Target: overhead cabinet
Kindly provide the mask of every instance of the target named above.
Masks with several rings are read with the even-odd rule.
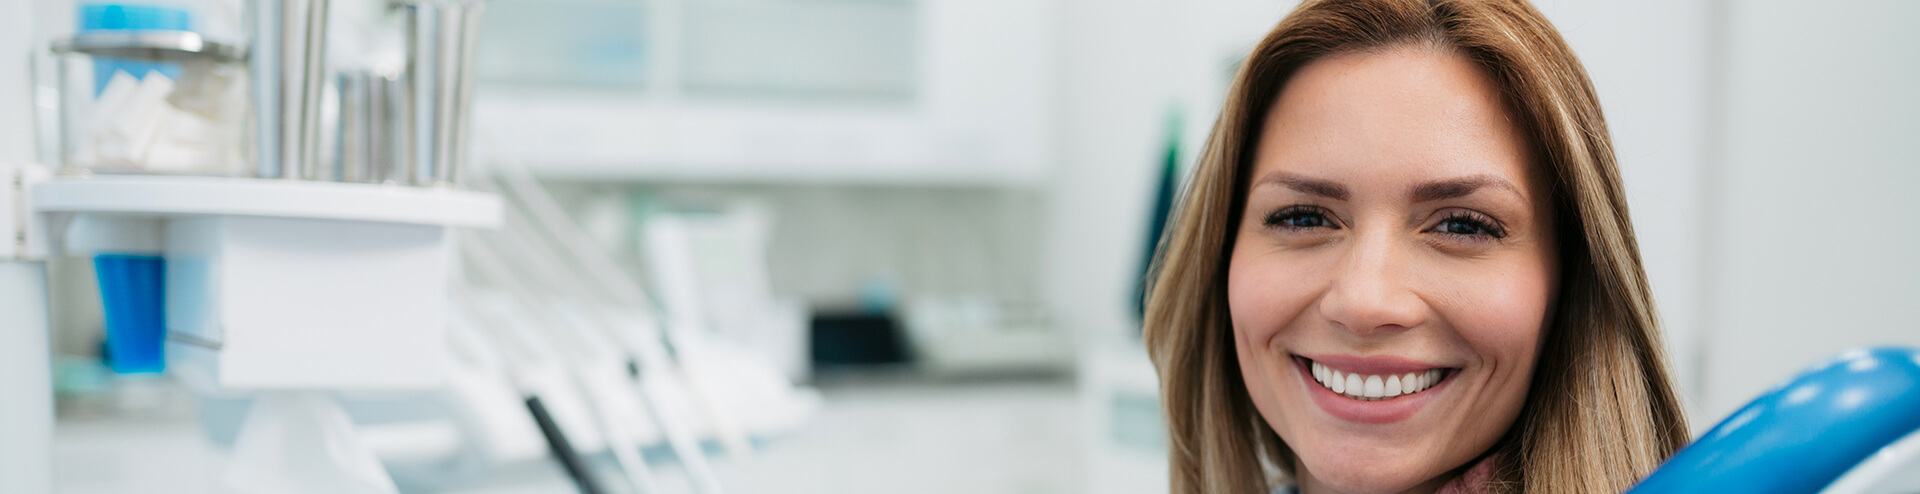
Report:
[[[996,0],[540,0],[491,3],[479,67],[482,84],[476,110],[479,155],[524,161],[546,176],[650,180],[1035,184],[1045,173],[1052,124],[1048,101],[1050,55],[1049,2]]]

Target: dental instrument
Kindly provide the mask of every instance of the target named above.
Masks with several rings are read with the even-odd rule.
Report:
[[[470,146],[471,122],[471,109],[474,92],[474,66],[479,39],[480,17],[484,8],[484,2],[480,0],[463,0],[462,16],[460,20],[457,55],[458,64],[452,89],[455,110],[450,124],[454,129],[450,132],[453,143],[449,150],[450,156],[443,178],[444,182],[453,183],[461,179],[460,170],[469,165],[465,163]]]
[[[479,326],[489,329],[494,340],[506,343],[496,346],[520,349],[522,353],[533,354],[517,356],[502,352],[500,363],[509,380],[520,393],[522,402],[540,430],[553,456],[583,494],[599,494],[604,491],[592,470],[582,459],[566,431],[560,427],[547,403],[526,381],[524,368],[536,362],[544,362],[552,365],[558,360],[553,351],[536,336],[528,333],[524,325],[496,312],[474,310],[482,317]],[[471,297],[460,297],[456,299],[469,309],[502,308],[497,304],[482,304],[472,301]],[[492,269],[483,269],[490,276],[501,274]]]
[[[414,185],[428,184],[427,175],[433,159],[432,104],[434,100],[430,91],[436,71],[431,70],[436,52],[433,47],[436,10],[424,3],[405,3],[398,6],[402,13],[405,32],[404,37],[408,60],[402,77],[404,90],[400,99],[404,109],[400,115],[403,150],[402,178],[399,183]]]
[[[365,182],[372,173],[374,158],[373,143],[375,136],[372,131],[373,117],[372,74],[365,72],[343,72],[337,75],[336,84],[339,96],[339,105],[334,167],[336,167],[338,180],[345,182]]]
[[[330,0],[302,0],[307,2],[302,51],[302,81],[299,119],[300,133],[299,165],[302,170],[298,177],[309,180],[318,179],[322,168],[319,162],[321,114],[321,105],[325,82],[327,37]]]
[[[562,272],[569,273],[579,282],[570,285],[596,288],[581,291],[585,294],[605,301],[604,307],[620,307],[630,311],[646,311],[655,305],[653,300],[637,281],[622,274],[623,270],[606,252],[593,248],[594,241],[560,209],[558,202],[541,187],[524,168],[514,163],[501,163],[497,170],[504,186],[494,189],[521,207],[513,208],[515,217],[522,208],[529,214],[538,237],[559,254],[552,257],[570,261]],[[751,455],[751,442],[730,410],[718,403],[706,380],[684,364],[683,359],[699,357],[680,350],[690,348],[686,333],[695,329],[684,324],[668,324],[663,331],[651,325],[633,328],[638,337],[632,340],[636,354],[643,362],[661,360],[678,363],[677,368],[688,372],[689,387],[713,424],[722,445],[736,458],[745,458]],[[641,318],[652,319],[653,313],[642,313]],[[610,317],[606,321],[613,322],[623,319]]]
[[[281,154],[283,131],[280,79],[270,75],[281,74],[285,61],[282,57],[280,28],[282,2],[275,0],[251,0],[245,3],[248,36],[252,43],[248,63],[252,88],[252,104],[255,133],[254,147],[256,164],[254,175],[260,178],[282,178],[284,167]]]
[[[635,324],[629,321],[648,321],[648,317],[621,318],[609,316],[602,309],[612,304],[597,302],[574,306],[568,316],[581,322],[582,330],[597,332],[620,344],[609,346],[625,352],[634,387],[640,392],[671,447],[701,492],[716,494],[722,490],[700,447],[691,416],[673,405],[685,403],[698,407],[724,445],[729,434],[745,435],[703,387],[709,385],[690,376],[662,335],[649,324]],[[588,289],[592,285],[579,280],[576,268],[560,260],[571,257],[554,243],[538,241],[545,239],[538,230],[540,222],[523,214],[526,203],[517,203],[511,210],[514,226],[493,237],[501,237],[500,244],[511,249],[515,259],[523,259],[545,284],[543,291],[550,293],[571,293],[580,300],[596,300],[603,297]],[[489,174],[475,173],[467,184],[479,190],[502,190]],[[560,221],[571,221],[562,214]]]
[[[454,156],[453,150],[456,145],[454,120],[458,117],[456,87],[457,73],[460,69],[460,44],[464,39],[467,3],[453,1],[436,4],[437,12],[434,17],[434,50],[432,90],[432,170],[424,185],[442,186],[450,183]]]
[[[525,274],[513,269],[488,243],[471,237],[461,245],[467,260],[492,282],[507,290],[514,301],[511,305],[533,320],[519,325],[524,340],[539,340],[538,336],[531,334],[530,324],[538,324],[548,329],[543,335],[557,343],[570,343],[571,353],[581,356],[580,360],[588,363],[611,360],[614,356],[602,349],[610,347],[603,342],[583,342],[590,334],[570,330],[569,325],[535,309],[540,305],[526,290],[523,284]],[[639,446],[618,419],[592,390],[591,378],[579,366],[570,366],[569,373],[574,379],[575,385],[582,389],[586,404],[592,411],[596,425],[632,488],[642,492],[659,492],[650,470],[638,455]],[[555,350],[546,353],[559,353]]]

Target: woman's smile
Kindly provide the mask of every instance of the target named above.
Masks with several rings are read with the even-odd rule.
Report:
[[[1325,355],[1310,357],[1295,355],[1295,371],[1305,380],[1301,390],[1308,394],[1320,409],[1340,420],[1365,424],[1377,424],[1403,421],[1410,418],[1443,393],[1450,377],[1459,369],[1395,357],[1360,357],[1340,355]]]

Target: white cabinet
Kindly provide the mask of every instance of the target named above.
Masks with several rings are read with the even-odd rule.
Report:
[[[642,3],[601,0],[546,0],[511,10],[491,7],[481,63],[482,84],[475,112],[479,156],[526,161],[542,176],[645,180],[1033,184],[1045,176],[1053,127],[1050,106],[1050,2],[1015,0],[654,0]],[[581,13],[632,17],[626,23],[555,19]],[[636,37],[619,26],[644,31]]]

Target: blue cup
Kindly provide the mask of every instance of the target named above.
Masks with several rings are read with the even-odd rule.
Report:
[[[103,254],[95,257],[94,262],[100,288],[105,319],[106,344],[104,350],[106,363],[114,372],[122,374],[158,373],[165,370],[164,344],[166,335],[164,311],[165,265],[162,257],[154,255]]]

